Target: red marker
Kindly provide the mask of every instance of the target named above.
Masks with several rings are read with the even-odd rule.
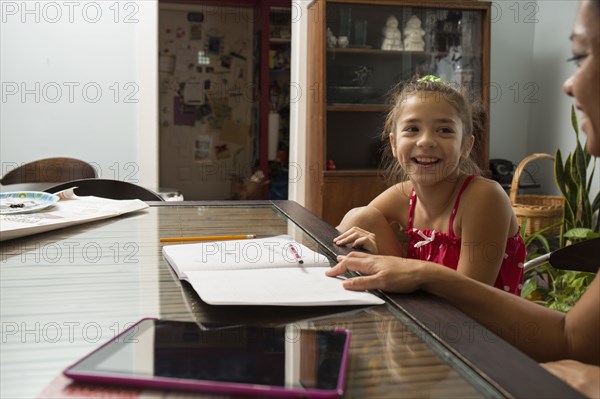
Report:
[[[304,262],[301,257],[297,250],[296,249],[293,245],[290,245],[290,249],[292,253],[293,253],[295,257],[298,262],[298,263],[303,264]]]

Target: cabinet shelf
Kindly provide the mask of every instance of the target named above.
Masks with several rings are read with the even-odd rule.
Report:
[[[406,51],[384,50],[378,49],[376,48],[348,47],[345,48],[327,48],[327,53],[334,54],[360,54],[364,55],[397,56],[403,55],[412,56],[420,56],[424,57],[429,56],[435,56],[444,57],[448,52],[436,52],[414,51]]]
[[[347,169],[345,170],[332,170],[324,171],[324,176],[327,177],[375,177],[380,175],[380,171],[377,169]]]
[[[329,104],[326,108],[327,111],[338,112],[385,112],[389,110],[390,105],[380,104],[375,104],[371,105],[363,104]]]

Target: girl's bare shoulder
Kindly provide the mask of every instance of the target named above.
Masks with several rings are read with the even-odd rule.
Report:
[[[468,206],[482,206],[494,208],[494,204],[501,206],[510,206],[510,201],[508,196],[498,182],[481,176],[476,176],[462,195],[461,202]]]
[[[386,190],[382,195],[389,199],[396,201],[400,200],[400,201],[404,200],[408,201],[411,195],[413,187],[412,183],[409,181],[405,181],[393,185]]]
[[[401,221],[405,219],[408,211],[409,201],[413,187],[411,181],[408,181],[395,184],[389,188],[370,203],[377,208],[390,220]]]

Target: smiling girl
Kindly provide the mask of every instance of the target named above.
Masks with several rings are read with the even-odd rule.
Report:
[[[508,197],[498,183],[478,176],[479,169],[470,157],[474,141],[474,121],[478,122],[465,94],[432,75],[404,84],[395,95],[394,106],[388,115],[384,126],[383,141],[388,143],[386,158],[389,174],[396,177],[399,182],[381,194],[365,207],[351,210],[337,228],[344,233],[334,239],[335,244],[364,248],[373,254],[390,255],[385,261],[397,263],[398,268],[409,262],[431,262],[451,268],[472,278],[512,293],[519,295],[522,287],[525,246],[519,232],[519,227]],[[408,237],[406,253],[390,225],[397,222]]]

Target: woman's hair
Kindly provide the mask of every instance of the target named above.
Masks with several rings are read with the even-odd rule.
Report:
[[[408,81],[397,84],[390,92],[392,107],[386,118],[381,136],[383,146],[381,164],[386,178],[391,184],[407,180],[407,175],[393,155],[389,139],[390,133],[395,132],[402,108],[410,96],[435,94],[437,100],[445,100],[455,109],[461,120],[463,127],[463,135],[462,146],[467,146],[472,135],[482,132],[486,124],[486,113],[480,102],[469,101],[470,94],[462,88],[445,82],[438,78],[431,76],[418,79],[414,78]],[[482,173],[471,153],[476,153],[477,140],[469,155],[462,159],[458,166],[461,173],[468,174]]]

